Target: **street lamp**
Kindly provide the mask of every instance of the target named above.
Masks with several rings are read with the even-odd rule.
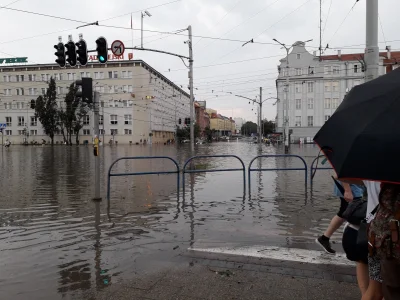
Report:
[[[143,12],[141,12],[141,48],[143,48],[143,20],[145,16],[151,17],[152,15],[146,10]]]
[[[282,46],[286,51],[286,71],[287,69],[286,76],[286,87],[285,89],[286,99],[284,103],[283,116],[284,120],[283,121],[284,125],[285,145],[285,153],[288,153],[289,147],[289,98],[288,100],[289,94],[289,52],[297,43],[289,47],[285,44],[281,42],[274,38],[273,41],[274,41]],[[305,43],[312,41],[312,39],[305,41],[301,43]]]

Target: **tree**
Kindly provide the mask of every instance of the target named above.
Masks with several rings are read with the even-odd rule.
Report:
[[[63,133],[64,140],[66,142],[70,145],[72,145],[72,135],[74,131],[75,123],[77,118],[76,115],[76,111],[80,104],[80,99],[76,97],[77,88],[74,83],[70,85],[69,90],[64,100],[65,104],[65,110],[61,108],[59,112],[60,124],[62,135]],[[66,136],[64,133],[65,128]]]
[[[46,94],[38,97],[36,101],[35,111],[35,115],[39,120],[43,127],[45,134],[49,136],[51,140],[51,145],[54,145],[54,136],[58,129],[57,121],[58,119],[58,112],[56,98],[57,98],[56,89],[56,85],[55,80],[51,76],[48,88]]]
[[[250,135],[254,133],[257,133],[257,127],[258,127],[256,123],[249,121],[244,124],[243,124],[241,128],[241,132],[247,134],[245,135]]]
[[[207,141],[211,142],[212,140],[212,135],[213,133],[211,129],[209,128],[211,127],[205,127],[204,132],[205,138],[206,136]]]
[[[264,135],[270,134],[274,132],[275,128],[275,126],[274,122],[266,120],[263,120],[263,131]]]
[[[84,117],[88,114],[88,112],[90,109],[87,104],[81,101],[79,101],[76,111],[76,118],[74,122],[73,128],[75,132],[76,142],[77,145],[79,145],[79,137],[80,131],[83,127],[83,121]]]

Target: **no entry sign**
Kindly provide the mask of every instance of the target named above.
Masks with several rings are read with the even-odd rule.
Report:
[[[115,40],[111,45],[111,49],[112,53],[116,56],[122,56],[124,54],[125,48],[125,47],[122,41],[118,40]]]

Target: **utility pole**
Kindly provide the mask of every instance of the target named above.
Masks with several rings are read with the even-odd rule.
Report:
[[[95,195],[93,200],[101,200],[100,193],[100,171],[99,150],[99,146],[97,143],[97,147],[98,155],[94,157],[95,159]],[[97,136],[97,141],[99,137],[99,100],[100,96],[99,92],[95,91],[94,94],[94,103],[93,101],[94,107],[94,135]]]
[[[259,142],[261,145],[262,139],[262,87],[260,87],[260,93],[259,110],[259,122],[260,126],[259,133]]]
[[[367,0],[366,3],[366,47],[365,51],[366,71],[365,81],[369,81],[374,79],[379,76],[379,58],[378,35],[378,0]]]
[[[194,142],[195,144],[194,137],[194,101],[193,80],[193,57],[192,36],[192,29],[191,25],[189,25],[188,30],[189,39],[188,43],[189,47],[189,78],[190,100],[190,138],[191,150],[193,156],[194,154]]]
[[[284,104],[285,107],[283,112],[284,114],[284,126],[285,126],[284,130],[284,134],[285,142],[284,140],[285,146],[285,153],[286,155],[289,151],[289,71],[290,73],[289,64],[289,51],[290,49],[285,47],[287,53],[286,60],[286,70],[287,70],[286,74],[286,78],[285,95],[286,93]]]

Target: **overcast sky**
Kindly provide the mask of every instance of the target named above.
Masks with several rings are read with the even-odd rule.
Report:
[[[28,56],[29,63],[50,63],[55,59],[53,46],[61,35],[66,43],[69,34],[73,35],[74,40],[78,40],[78,34],[82,33],[90,48],[94,50],[96,38],[102,35],[106,37],[110,44],[115,39],[121,40],[128,46],[140,46],[140,11],[147,9],[153,16],[144,18],[144,30],[175,32],[192,25],[194,36],[212,37],[246,41],[252,39],[263,44],[249,44],[243,47],[241,42],[216,40],[194,37],[194,62],[195,90],[196,100],[203,100],[207,102],[207,107],[216,109],[221,113],[229,117],[242,117],[248,120],[255,120],[255,108],[244,99],[233,97],[230,92],[253,98],[259,93],[259,86],[264,88],[264,97],[276,97],[275,82],[279,61],[286,53],[278,46],[270,44],[274,37],[284,43],[291,44],[299,40],[314,39],[306,45],[310,52],[317,50],[319,43],[319,0],[179,0],[122,0],[118,1],[92,0],[73,0],[57,2],[53,0],[0,0],[0,5],[15,9],[57,16],[72,20],[63,20],[0,8],[0,57],[15,57]],[[341,48],[343,53],[363,52],[365,41],[365,22],[366,0],[360,0],[351,11],[356,0],[322,0],[322,11],[323,45],[329,44],[330,48]],[[380,0],[380,19],[379,38],[381,51],[385,50],[385,43],[392,46],[393,51],[400,48],[398,13],[400,6],[400,0]],[[143,60],[187,90],[188,81],[185,67],[180,59],[162,54],[139,51],[134,51],[134,58]],[[184,36],[159,34],[151,32],[144,32],[145,47],[163,50],[188,55],[188,47],[184,43],[188,38]],[[264,107],[263,116],[269,119],[275,119],[276,107],[271,99]],[[90,22],[99,21],[99,25],[126,27],[127,29],[108,28],[100,26],[93,26],[76,29],[81,23],[74,21]],[[134,31],[130,30],[132,13]],[[325,52],[331,54],[337,51],[332,49]]]

